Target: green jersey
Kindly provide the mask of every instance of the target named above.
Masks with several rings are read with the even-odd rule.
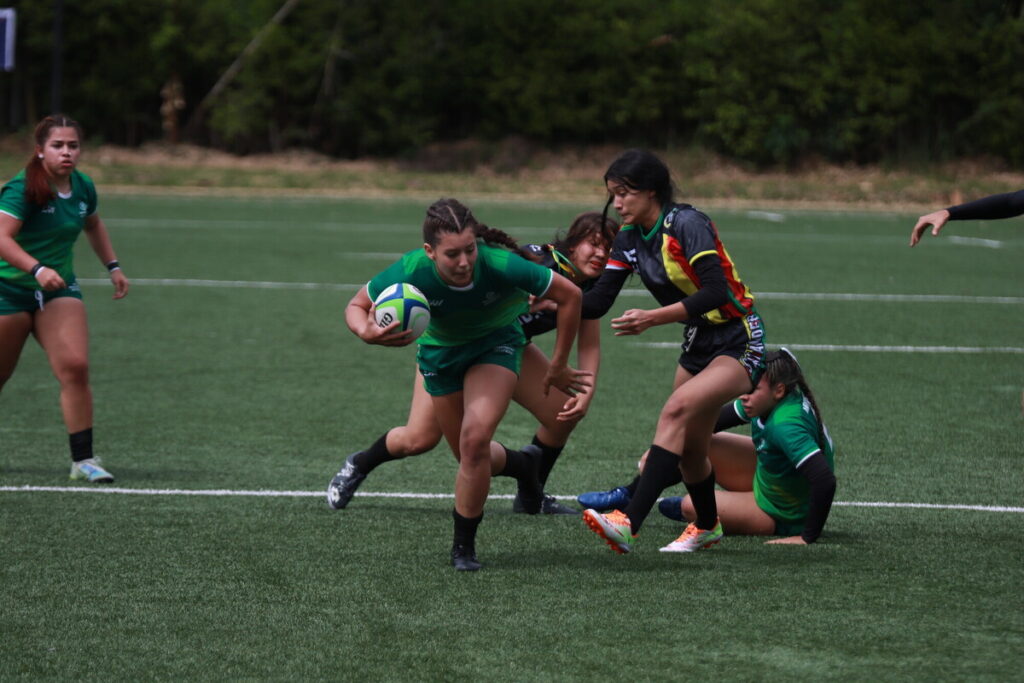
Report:
[[[798,388],[783,398],[766,418],[758,417],[751,422],[751,434],[757,454],[757,463],[754,480],[754,495],[758,506],[776,520],[793,523],[802,522],[808,513],[809,482],[797,469],[806,459],[819,452],[825,456],[830,468],[834,470],[834,449],[832,441],[824,425],[820,425],[809,402]],[[733,405],[741,418],[749,420],[743,410],[741,401],[737,400]]]
[[[0,211],[22,222],[21,228],[15,239],[19,246],[43,265],[53,269],[67,282],[74,281],[73,262],[73,246],[84,227],[86,218],[97,212],[97,196],[93,182],[88,176],[77,170],[72,170],[70,195],[57,195],[43,207],[28,202],[25,195],[25,171],[22,170],[0,190]],[[7,283],[29,289],[38,289],[38,284],[33,276],[0,259],[0,279]]]
[[[397,262],[370,280],[366,288],[372,301],[388,286],[402,282],[416,286],[429,301],[431,316],[430,324],[418,341],[421,345],[456,346],[477,340],[505,326],[514,325],[518,330],[517,317],[528,310],[528,295],[543,296],[552,282],[553,271],[502,248],[492,247],[479,240],[472,284],[465,287],[453,287],[442,280],[433,262],[422,248],[407,253]]]

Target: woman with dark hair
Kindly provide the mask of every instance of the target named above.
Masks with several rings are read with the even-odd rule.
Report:
[[[781,536],[767,543],[808,544],[818,539],[828,516],[836,487],[834,471],[834,445],[822,419],[816,400],[795,357],[785,348],[767,354],[765,371],[755,389],[722,408],[716,431],[751,423],[751,436],[724,432],[713,434],[708,453],[721,489],[716,491],[716,503],[724,532],[729,534]],[[687,496],[663,498],[658,505],[663,515],[678,521],[692,521],[696,515],[692,500]],[[583,495],[579,499],[595,500],[628,496],[634,485]],[[674,542],[662,548],[662,552],[678,552],[682,549]]]
[[[578,362],[580,369],[591,373],[595,386],[571,396],[557,390],[545,392],[540,384],[549,366],[548,358],[531,338],[556,329],[556,313],[538,307],[535,311],[521,314],[518,319],[526,338],[520,374],[513,399],[534,415],[539,423],[533,442],[519,451],[506,450],[505,467],[491,466],[495,475],[516,477],[519,490],[513,504],[514,511],[522,513],[579,514],[577,510],[561,504],[552,496],[543,493],[543,488],[572,431],[587,412],[594,393],[600,361],[600,330],[598,320],[581,320],[578,345]],[[430,397],[423,386],[423,377],[416,371],[409,414],[405,424],[389,429],[367,448],[349,455],[327,488],[327,504],[334,509],[344,509],[367,476],[379,465],[430,451],[440,442],[442,435]],[[588,212],[577,216],[564,235],[558,234],[551,244],[527,244],[519,250],[520,254],[567,278],[586,292],[604,269],[618,225],[596,212]],[[534,460],[535,467],[523,458]]]
[[[606,272],[594,287],[603,305],[609,307],[629,275],[636,272],[661,307],[653,309],[630,309],[611,322],[616,336],[637,335],[657,324],[684,323],[685,332],[672,392],[662,408],[638,487],[625,509],[604,514],[592,509],[584,510],[585,523],[618,553],[630,552],[640,528],[663,489],[681,474],[697,514],[676,542],[678,548],[689,552],[718,543],[723,533],[716,506],[714,472],[708,457],[709,442],[722,405],[755,387],[764,366],[764,329],[749,288],[743,283],[710,218],[690,205],[673,202],[674,189],[668,168],[658,157],[644,150],[628,150],[611,164],[603,178],[609,195],[605,211],[612,205],[624,222],[614,242]],[[598,318],[604,311],[589,309],[583,315]]]
[[[417,363],[438,424],[459,465],[455,486],[454,529],[451,562],[458,571],[475,571],[481,567],[475,553],[475,539],[495,467],[506,467],[507,454],[492,438],[514,395],[526,340],[517,318],[525,306],[527,294],[552,300],[557,306],[555,348],[540,384],[546,394],[552,386],[571,396],[590,387],[589,373],[568,367],[568,358],[580,324],[580,291],[570,280],[513,252],[518,246],[512,238],[477,221],[469,209],[454,199],[441,199],[430,206],[423,225],[423,247],[410,252],[375,277],[354,296],[346,308],[346,324],[366,343],[400,347],[411,342],[411,332],[398,331],[396,323],[381,329],[374,318],[373,301],[389,285],[408,282],[422,291],[432,307],[430,324],[418,341]]]
[[[97,194],[92,180],[76,168],[81,152],[82,130],[78,123],[63,115],[46,116],[34,130],[35,151],[27,166],[0,190],[0,388],[11,378],[28,335],[33,334],[44,350],[60,386],[60,403],[69,438],[72,463],[69,477],[94,482],[113,482],[113,477],[92,454],[93,403],[89,379],[87,317],[73,269],[73,245],[83,230],[95,254],[106,267],[114,287],[114,300],[125,297],[130,284],[121,270],[105,226],[97,212]]]

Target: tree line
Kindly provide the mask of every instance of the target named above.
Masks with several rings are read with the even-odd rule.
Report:
[[[547,146],[615,143],[663,148],[697,144],[757,165],[790,165],[808,158],[860,163],[906,163],[983,156],[1024,167],[1024,20],[1020,0],[482,0],[93,0],[71,3],[58,0],[8,2],[18,10],[16,69],[0,75],[0,125],[16,132],[51,111],[55,59],[59,59],[60,106],[83,123],[90,138],[129,146],[160,139],[188,141],[242,154],[304,147],[341,157],[405,155],[434,143],[467,139],[496,140],[516,136]],[[55,51],[53,24],[60,10],[63,39]]]

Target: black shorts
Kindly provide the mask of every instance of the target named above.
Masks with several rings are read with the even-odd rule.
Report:
[[[756,386],[765,368],[765,334],[762,320],[755,311],[742,318],[734,319],[716,326],[687,326],[681,354],[678,361],[680,366],[689,373],[695,375],[708,366],[715,357],[724,356],[736,358],[744,368],[751,379],[752,387]]]

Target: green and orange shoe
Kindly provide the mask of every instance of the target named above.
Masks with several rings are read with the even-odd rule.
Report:
[[[709,530],[700,530],[695,523],[690,523],[677,539],[664,547],[660,548],[660,552],[691,552],[709,547],[719,542],[724,534],[721,522],[717,519],[715,526]]]
[[[588,509],[583,512],[583,520],[589,528],[603,538],[606,542],[616,553],[625,554],[630,552],[637,538],[632,532],[630,520],[624,513],[618,510],[614,510],[606,514],[600,513],[592,509]]]

